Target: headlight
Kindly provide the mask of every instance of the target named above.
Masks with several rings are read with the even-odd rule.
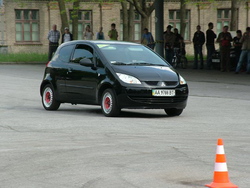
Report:
[[[184,85],[187,84],[185,80],[182,76],[179,75],[180,85]]]
[[[119,73],[115,73],[118,75],[119,79],[126,83],[131,84],[141,84],[141,82],[136,78],[132,76],[124,74]]]

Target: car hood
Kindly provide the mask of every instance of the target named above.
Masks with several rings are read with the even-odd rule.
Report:
[[[120,66],[115,65],[117,66],[113,66],[113,68],[116,73],[120,73],[130,75],[135,77],[141,81],[178,81],[178,74],[173,70],[169,67],[163,66],[124,66],[118,65]]]

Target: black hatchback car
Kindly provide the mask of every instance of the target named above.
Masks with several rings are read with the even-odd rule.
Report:
[[[104,116],[118,116],[122,108],[160,109],[164,109],[169,116],[177,116],[181,114],[187,103],[188,95],[188,86],[186,82],[166,61],[153,51],[145,46],[135,43],[112,41],[91,41],[77,40],[62,44],[57,50],[52,59],[46,66],[43,80],[40,87],[40,92],[42,99],[42,104],[46,110],[57,110],[61,103],[81,104],[100,105]]]

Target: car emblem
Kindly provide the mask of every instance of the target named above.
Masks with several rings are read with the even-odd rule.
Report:
[[[161,87],[165,87],[166,86],[165,82],[161,82],[160,85]]]

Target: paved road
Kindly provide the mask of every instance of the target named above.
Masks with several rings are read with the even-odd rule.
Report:
[[[216,71],[186,70],[179,70],[188,82],[190,87],[190,95],[187,108],[180,117],[167,117],[162,110],[123,110],[121,116],[117,118],[107,118],[102,115],[100,107],[82,105],[72,106],[68,104],[63,104],[57,112],[44,111],[39,94],[39,86],[43,75],[44,65],[0,65],[0,175],[0,188],[7,188],[125,188],[199,188],[212,181],[217,138],[223,138],[227,157],[230,180],[241,188],[248,188],[250,184],[250,135],[249,114],[250,102],[250,75],[227,73],[221,73]]]

